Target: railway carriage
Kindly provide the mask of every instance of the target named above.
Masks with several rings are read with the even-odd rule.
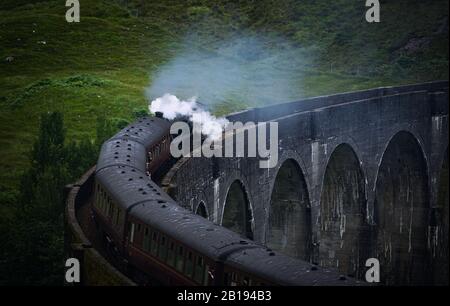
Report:
[[[158,117],[142,118],[127,127],[103,144],[96,170],[94,203],[91,208],[99,232],[119,267],[140,284],[189,285],[239,285],[243,286],[258,285],[311,285],[317,283],[335,285],[356,284],[357,281],[342,278],[336,273],[327,270],[319,276],[316,272],[319,268],[308,263],[281,255],[187,210],[181,207],[166,194],[151,178],[152,173],[158,170],[161,165],[169,159],[170,137],[170,122]]]

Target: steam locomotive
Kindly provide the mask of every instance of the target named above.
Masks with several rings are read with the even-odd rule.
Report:
[[[91,208],[97,229],[117,267],[124,271],[140,284],[249,286],[254,285],[354,285],[359,281],[343,277],[336,273],[309,263],[285,256],[241,236],[181,207],[162,190],[152,179],[152,175],[165,163],[170,159],[170,122],[164,119],[159,116],[142,118],[125,128],[103,144],[96,168],[95,179],[95,195]]]

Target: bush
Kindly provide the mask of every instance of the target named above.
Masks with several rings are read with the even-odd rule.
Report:
[[[148,109],[146,108],[136,108],[132,110],[134,111],[133,112],[132,114],[134,118],[138,118],[148,116],[149,114]]]
[[[1,231],[2,242],[0,266],[0,284],[21,285],[62,285],[64,273],[64,212],[65,202],[64,189],[65,185],[73,181],[94,164],[98,153],[98,148],[94,142],[86,139],[79,142],[73,142],[65,144],[65,131],[62,113],[57,112],[42,114],[38,139],[36,140],[30,153],[30,168],[22,175],[20,184],[19,203],[12,218],[6,219]],[[100,124],[101,128],[109,124]],[[100,129],[102,133],[107,133]]]

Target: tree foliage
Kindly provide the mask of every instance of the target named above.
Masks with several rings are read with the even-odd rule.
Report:
[[[58,112],[42,114],[38,136],[29,155],[30,161],[30,168],[21,176],[20,192],[18,198],[18,204],[13,217],[4,221],[2,235],[2,245],[0,249],[0,284],[37,285],[62,285],[64,272],[64,210],[65,200],[64,189],[65,185],[75,180],[91,166],[95,163],[101,143],[112,135],[115,130],[114,126],[105,116],[99,116],[97,124],[97,138],[93,141],[86,139],[78,142],[74,141],[66,143],[66,133],[62,114]]]

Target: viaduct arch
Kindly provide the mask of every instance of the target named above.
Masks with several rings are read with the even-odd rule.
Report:
[[[359,160],[351,146],[347,144],[340,144],[333,152],[327,164],[323,181],[320,202],[320,225],[322,242],[320,246],[320,251],[323,265],[334,266],[343,273],[354,277],[363,275],[364,264],[367,257],[366,251],[369,246],[369,229],[366,220],[366,211],[365,178]]]
[[[423,282],[427,283],[427,242],[428,220],[430,209],[428,189],[428,177],[427,164],[420,143],[410,132],[401,131],[390,140],[381,160],[376,181],[375,200],[374,205],[375,211],[374,220],[376,224],[374,234],[374,256],[380,260],[380,264],[384,267],[380,273],[386,284],[411,284]]]
[[[197,206],[195,209],[195,214],[199,215],[207,219],[208,219],[208,215],[209,217],[205,203],[202,200]]]
[[[244,185],[241,181],[236,179],[229,187],[224,206],[221,225],[234,231],[249,239],[253,239],[253,218],[251,204]]]
[[[311,232],[311,209],[307,185],[303,173],[298,164],[294,159],[287,159],[278,170],[275,180],[271,195],[268,219],[268,223],[265,242],[268,247],[294,257],[309,261],[311,258],[312,243]]]
[[[228,115],[230,121],[251,122],[276,121],[279,126],[279,164],[273,169],[260,169],[258,158],[191,158],[178,165],[167,180],[174,188],[168,188],[181,206],[191,207],[190,200],[200,193],[212,221],[229,227],[236,226],[245,236],[251,234],[254,240],[280,252],[326,266],[338,267],[345,274],[363,278],[366,258],[378,256],[382,266],[388,267],[382,273],[382,282],[386,284],[399,284],[448,283],[448,274],[441,273],[448,264],[448,188],[444,187],[448,181],[448,80],[414,85],[381,88],[314,98],[248,110]],[[233,201],[246,204],[233,209]],[[199,175],[194,179],[189,175],[194,169]],[[229,194],[229,189],[236,190],[240,196]],[[244,219],[236,210],[247,211]]]

